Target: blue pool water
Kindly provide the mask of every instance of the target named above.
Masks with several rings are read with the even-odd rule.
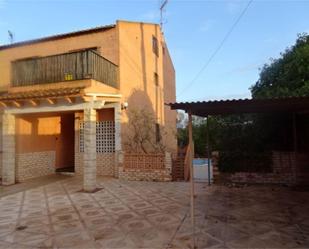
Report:
[[[206,158],[196,158],[194,159],[193,160],[193,165],[195,166],[208,165],[208,159]]]

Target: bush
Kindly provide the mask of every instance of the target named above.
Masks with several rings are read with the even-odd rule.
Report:
[[[220,152],[218,166],[220,172],[230,173],[241,172],[259,172],[261,173],[272,172],[272,157],[271,152],[260,152],[258,153],[254,152],[232,151],[226,151],[224,152]]]

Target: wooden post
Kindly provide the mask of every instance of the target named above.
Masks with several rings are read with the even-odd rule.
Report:
[[[210,187],[211,183],[210,167],[210,149],[209,134],[209,116],[207,116],[206,130],[207,134],[206,133],[207,141],[207,155],[208,171],[208,184]]]
[[[296,113],[293,113],[293,147],[294,153],[297,153],[298,147],[297,129]]]
[[[193,162],[194,150],[193,146],[193,142],[192,123],[192,115],[190,111],[189,114],[189,118],[188,129],[189,141],[190,153],[189,158],[190,178],[190,187],[191,185],[190,194],[191,219],[192,231],[192,248],[194,249],[195,247],[195,223],[194,204],[194,194],[195,196],[194,189],[194,181]]]

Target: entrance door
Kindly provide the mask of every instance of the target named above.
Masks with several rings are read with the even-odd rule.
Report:
[[[56,138],[56,171],[59,172],[65,171],[74,172],[74,139],[75,135],[74,130],[74,113],[70,113],[68,114],[61,114],[61,120],[59,125],[60,127],[60,133],[56,135],[55,140]]]

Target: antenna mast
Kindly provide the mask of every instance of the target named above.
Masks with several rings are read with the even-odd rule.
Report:
[[[14,42],[14,34],[9,30],[8,29],[9,40],[11,44]]]
[[[161,5],[160,8],[160,24],[162,31],[163,29],[163,13],[165,10],[165,8],[168,2],[168,0],[164,0]]]

